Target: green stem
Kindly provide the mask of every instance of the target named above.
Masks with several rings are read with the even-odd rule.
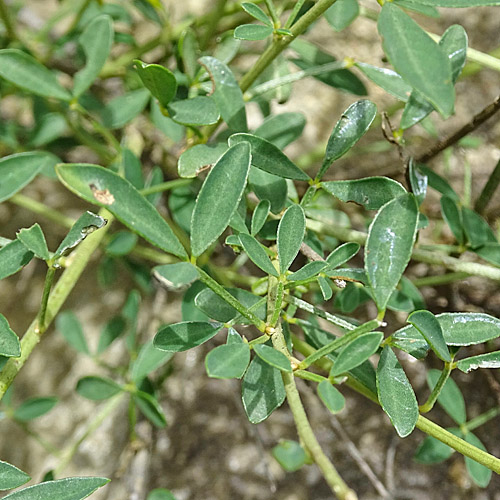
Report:
[[[302,7],[305,2],[305,0],[298,0],[295,4],[293,9],[291,13],[284,26],[285,29],[289,29],[293,24]]]
[[[265,3],[270,15],[273,22],[274,28],[279,28],[280,26],[280,21],[275,8],[274,4],[272,0],[265,0]]]
[[[108,219],[108,224],[103,228],[89,235],[76,249],[71,256],[71,263],[65,270],[58,281],[49,297],[46,311],[44,329],[39,329],[39,324],[38,317],[32,322],[22,338],[21,343],[21,357],[9,359],[0,374],[0,400],[2,399],[6,391],[22,368],[36,346],[39,342],[42,336],[66,300],[89,261],[92,255],[108,231],[114,216],[105,210],[101,210],[100,215]]]
[[[276,298],[274,302],[274,311],[273,311],[269,326],[273,328],[275,327],[279,319],[283,302],[284,287],[282,281],[278,281],[276,289],[277,290],[276,294]]]
[[[436,252],[425,251],[415,247],[411,255],[413,260],[442,266],[453,271],[466,273],[469,275],[475,275],[491,279],[496,281],[500,281],[500,269],[495,267],[490,266],[473,262],[468,262],[446,255]],[[333,236],[343,241],[352,241],[364,245],[368,236],[364,233],[354,230],[307,219],[306,224],[307,228],[315,232]]]
[[[424,404],[419,407],[420,413],[426,413],[430,411],[433,407],[451,373],[452,369],[452,363],[446,363],[437,382],[427,400]]]
[[[47,271],[45,280],[40,309],[39,312],[38,328],[40,332],[45,331],[45,323],[47,308],[50,292],[54,279],[56,270],[54,267],[50,266]]]
[[[295,23],[291,28],[292,36],[282,37],[275,39],[271,45],[267,48],[248,72],[243,77],[240,82],[240,87],[243,92],[246,92],[254,82],[269,65],[294,39],[300,35],[330,7],[337,0],[319,0],[316,4]]]
[[[141,189],[140,192],[143,196],[156,193],[163,192],[188,185],[192,184],[192,179],[184,179],[176,179],[168,181],[145,188]]]
[[[364,334],[380,326],[380,322],[377,320],[372,320],[363,324],[358,327],[317,350],[301,362],[299,366],[300,369],[307,369],[310,365],[314,363],[319,359],[344,346]]]
[[[430,286],[437,286],[452,283],[463,280],[470,276],[468,273],[460,272],[454,272],[450,273],[440,275],[429,276],[412,280],[413,284],[417,287]]]
[[[97,430],[107,417],[111,414],[121,401],[126,394],[122,392],[111,398],[97,415],[92,420],[83,434],[63,453],[63,457],[60,462],[54,470],[54,474],[56,477],[60,475],[62,471],[66,468],[81,445],[95,430]]]
[[[0,0],[0,17],[4,24],[7,34],[8,38],[12,41],[18,40],[14,24],[11,18],[9,10],[9,7],[5,4],[5,0]]]
[[[305,370],[302,370],[298,369],[300,370],[295,370],[293,373],[296,377],[315,382],[321,382],[327,380],[328,382],[328,378],[322,376],[315,373],[309,372]]]
[[[201,268],[197,267],[200,278],[200,280],[219,296],[240,313],[244,317],[251,321],[260,331],[265,332],[266,328],[266,323],[260,319],[233,296]]]
[[[294,420],[301,443],[303,443],[313,460],[319,467],[326,481],[335,495],[342,500],[356,500],[357,496],[347,485],[338,473],[334,466],[323,451],[316,437],[310,424],[302,403],[295,381],[294,374],[289,372],[281,372],[286,394],[287,401],[293,416]],[[279,321],[271,338],[274,348],[285,355],[290,360],[290,356],[282,330]],[[269,277],[268,305],[268,322],[271,318],[272,312],[276,306],[275,302],[277,295],[278,280],[273,277]]]
[[[93,0],[83,0],[71,24],[66,33],[68,35],[72,33],[75,29],[79,23],[85,11],[92,1]]]
[[[9,201],[32,212],[42,216],[51,221],[68,228],[72,227],[75,221],[74,219],[64,216],[60,211],[50,208],[45,205],[19,193],[9,198]]]
[[[474,206],[474,210],[479,213],[482,214],[493,196],[498,187],[500,183],[500,160],[499,160],[489,178],[480,195],[476,201]]]
[[[494,407],[482,414],[467,422],[464,426],[468,431],[472,431],[478,427],[483,425],[494,418],[500,414],[500,407]]]

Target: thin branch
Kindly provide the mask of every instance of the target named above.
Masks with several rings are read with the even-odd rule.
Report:
[[[439,141],[435,144],[426,152],[416,158],[416,162],[421,163],[425,163],[427,162],[441,152],[451,146],[476,129],[482,124],[497,113],[500,109],[500,95],[495,100],[474,116],[471,120],[458,130],[448,137]]]
[[[474,206],[474,210],[479,213],[482,214],[493,196],[498,187],[500,183],[500,160],[499,160],[489,178],[481,193],[476,201]]]

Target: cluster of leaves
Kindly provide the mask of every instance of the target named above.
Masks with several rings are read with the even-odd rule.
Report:
[[[292,80],[312,76],[325,84],[360,97],[368,92],[357,71],[405,104],[395,140],[401,142],[402,133],[436,111],[445,119],[455,111],[455,85],[467,58],[467,35],[461,25],[450,26],[437,43],[411,18],[408,10],[435,17],[438,7],[498,5],[498,0],[396,0],[382,3],[377,24],[385,53],[394,70],[352,60],[339,61],[311,43],[297,37],[296,29],[316,8],[298,1],[282,27],[280,11],[270,7],[269,16],[255,3],[242,3],[242,10],[263,24],[244,24],[225,34],[211,56],[193,29],[187,29],[175,41],[175,69],[141,61],[134,49],[125,72],[125,93],[102,104],[96,83],[106,70],[113,43],[137,44],[114,30],[114,20],[132,24],[130,12],[122,5],[89,3],[71,32],[54,50],[63,50],[65,43],[77,41],[81,50],[71,88],[61,84],[55,71],[43,65],[35,53],[12,47],[0,50],[0,72],[3,96],[21,89],[31,104],[36,126],[28,131],[19,125],[1,130],[0,138],[10,152],[0,162],[0,202],[11,200],[39,174],[58,182],[89,204],[102,208],[98,215],[88,211],[75,221],[57,249],[51,253],[39,223],[19,230],[14,240],[0,238],[0,280],[17,273],[35,257],[49,266],[37,325],[38,333],[45,331],[50,288],[58,268],[72,266],[72,253],[94,230],[105,233],[106,218],[119,220],[125,227],[105,238],[99,273],[102,286],[111,286],[118,263],[124,265],[145,294],[153,289],[150,273],[163,287],[182,293],[182,322],[161,326],[154,339],[143,341],[137,323],[142,294],[132,290],[120,312],[103,327],[95,353],[89,348],[82,326],[73,312],[63,311],[56,319],[57,328],[76,351],[99,362],[115,339],[122,338],[130,355],[126,366],[111,368],[109,377],[90,375],[79,380],[76,390],[81,396],[98,401],[129,394],[134,413],[137,409],[158,428],[167,424],[157,396],[173,354],[196,347],[227,330],[226,341],[208,351],[205,361],[208,377],[241,379],[242,402],[250,423],[262,422],[285,401],[295,375],[317,384],[318,396],[332,414],[342,410],[346,401],[339,388],[344,382],[380,403],[401,438],[409,435],[421,418],[415,393],[395,353],[396,348],[422,360],[431,351],[444,363],[442,372],[429,371],[430,398],[420,409],[428,411],[437,399],[459,426],[449,431],[472,445],[465,462],[474,481],[484,488],[492,475],[474,450],[485,450],[466,419],[462,395],[449,376],[453,369],[500,368],[500,351],[461,358],[466,347],[500,338],[500,320],[484,313],[431,313],[413,282],[403,275],[413,255],[419,231],[430,223],[421,209],[429,187],[441,193],[442,214],[462,252],[468,249],[495,266],[500,265],[499,240],[480,213],[464,205],[449,183],[427,166],[408,161],[408,188],[391,178],[375,176],[352,180],[324,180],[330,166],[351,151],[375,121],[378,107],[368,99],[359,99],[347,108],[333,128],[321,164],[313,178],[282,151],[302,134],[306,118],[300,113],[271,114],[271,102],[286,100]],[[146,176],[139,157],[126,147],[125,127],[149,106],[149,121],[172,142],[188,145],[176,161],[180,180],[165,182],[160,167],[151,168]],[[268,40],[271,48],[290,44],[294,57],[276,51],[272,63],[249,84],[239,82],[229,65],[239,50],[239,40]],[[84,498],[107,481],[100,478],[72,478],[46,482],[12,494],[6,498],[34,498],[35,493],[57,499],[74,488],[72,499]],[[315,460],[307,443],[284,441],[272,453],[287,471]],[[0,314],[0,355],[4,370],[24,354],[20,340]],[[335,30],[345,29],[360,14],[357,0],[338,0],[324,15]],[[103,165],[66,163],[60,136],[93,149]],[[56,402],[53,398],[36,398],[5,414],[20,422],[46,413]],[[449,458],[453,449],[430,436],[417,452],[417,459],[428,464]],[[361,206],[370,222],[366,234],[350,230],[351,220],[341,208],[349,201]],[[3,489],[15,488],[30,479],[21,471],[2,461]],[[216,278],[247,264],[254,274],[242,289],[237,278],[226,288]],[[407,325],[384,338],[386,310],[407,312]],[[218,269],[214,264],[222,239],[238,255],[231,269]],[[256,101],[265,119],[257,129],[248,130],[246,101]],[[375,304],[378,316],[362,324],[353,312],[368,300]],[[133,3],[148,17],[161,26],[164,12],[149,2]],[[159,212],[160,193],[170,189],[167,202],[172,220],[166,220]],[[251,325],[260,333],[250,340],[239,332],[239,327]],[[151,269],[136,258],[141,255],[162,264]],[[155,491],[150,499],[172,498],[167,490]],[[324,376],[309,370],[314,363],[327,371]],[[138,236],[161,251],[141,247]],[[163,366],[165,370],[155,379],[152,373]],[[323,301],[335,314],[317,306]],[[318,318],[331,324],[335,336]],[[290,62],[301,71],[290,72]],[[370,358],[379,355],[376,368]],[[214,135],[222,121],[225,129]]]

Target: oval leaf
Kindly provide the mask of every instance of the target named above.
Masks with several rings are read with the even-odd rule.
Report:
[[[0,313],[0,355],[7,357],[17,357],[21,356],[20,343],[19,339],[13,330],[11,330],[10,326],[6,318]]]
[[[385,347],[382,352],[377,369],[377,388],[378,396],[381,406],[390,419],[397,432],[400,437],[406,437],[412,432],[419,417],[419,411],[417,401],[413,389],[408,380],[404,371],[391,348]]]
[[[246,143],[241,143],[230,148],[219,160],[209,173],[198,195],[192,216],[191,225],[191,243],[193,256],[199,256],[218,238],[227,227],[231,218],[239,203],[244,191],[250,167],[250,146]]]
[[[101,111],[101,118],[105,126],[110,129],[117,129],[123,127],[143,111],[150,99],[150,94],[147,89],[141,88],[115,98],[108,102]]]
[[[0,76],[15,85],[34,94],[45,97],[52,97],[60,100],[67,101],[71,100],[71,94],[63,87],[59,83],[54,73],[39,63],[36,59],[22,51],[17,49],[4,49],[0,51]]]
[[[13,416],[15,420],[26,422],[39,417],[47,413],[54,408],[58,401],[57,397],[34,397],[36,398],[31,398],[23,402],[14,412]]]
[[[209,377],[218,378],[241,378],[244,374],[250,361],[250,350],[247,343],[232,343],[219,346],[208,353],[205,359],[206,370]]]
[[[77,384],[76,389],[77,393],[86,398],[92,400],[96,400],[96,401],[108,399],[117,394],[122,390],[121,386],[109,378],[105,378],[96,376],[88,376],[80,379]]]
[[[415,327],[420,332],[432,349],[440,359],[447,362],[451,362],[451,357],[444,338],[440,323],[430,311],[422,310],[413,312],[408,318],[407,321]]]
[[[197,279],[199,276],[198,272],[195,266],[187,262],[181,262],[179,263],[169,264],[153,267],[153,274],[160,282],[163,285],[168,289],[177,289],[190,284]]]
[[[144,85],[159,102],[162,106],[166,107],[169,102],[175,97],[177,90],[177,82],[173,73],[163,66],[156,64],[147,64],[139,60],[134,60],[137,72]]]
[[[226,143],[218,143],[216,144],[199,144],[192,147],[183,152],[179,158],[178,165],[178,172],[180,177],[189,178],[196,177],[199,172],[216,163],[220,158],[228,149]]]
[[[406,193],[405,188],[398,182],[386,177],[368,177],[363,179],[351,180],[322,182],[321,186],[328,192],[339,199],[344,202],[353,202],[364,207],[366,210],[376,210],[388,202],[397,197]]]
[[[487,487],[491,479],[492,475],[492,471],[483,465],[468,457],[465,457],[465,461],[467,470],[472,479],[479,487],[483,488]],[[468,431],[464,437],[465,441],[479,449],[487,452],[486,448],[482,442],[472,433]]]
[[[256,344],[254,348],[255,353],[264,361],[271,366],[279,370],[292,373],[292,369],[290,361],[283,353],[277,350],[272,347],[262,344]]]
[[[81,500],[89,496],[98,489],[108,483],[109,479],[97,477],[73,477],[52,481],[47,481],[12,493],[4,497],[4,499],[13,500],[30,500],[47,499]]]
[[[153,396],[148,393],[141,391],[137,391],[134,395],[134,400],[137,405],[143,414],[158,428],[164,428],[167,424],[166,418],[161,407],[158,402]]]
[[[133,363],[131,369],[131,376],[133,380],[138,386],[142,380],[152,372],[166,363],[172,358],[173,353],[159,350],[153,346],[153,341],[149,341],[142,346],[137,357]]]
[[[245,24],[236,27],[234,31],[234,37],[238,39],[248,40],[250,41],[263,40],[269,36],[273,34],[273,28],[269,26],[265,26],[256,24]]]
[[[307,264],[303,267],[297,271],[286,277],[288,281],[294,281],[305,280],[310,278],[316,275],[329,265],[326,261],[312,261]]]
[[[250,422],[256,424],[261,422],[268,418],[271,413],[282,404],[286,396],[284,385],[280,371],[272,367],[261,359],[257,355],[251,362],[245,374],[242,384],[242,400],[245,411]]]
[[[339,353],[335,361],[330,373],[331,376],[338,376],[360,365],[376,352],[384,337],[382,333],[374,332],[362,335],[344,347]]]
[[[262,228],[267,219],[270,211],[271,205],[268,200],[262,200],[256,207],[252,215],[251,226],[251,234],[254,235],[258,233]]]
[[[268,274],[278,277],[278,273],[271,262],[266,252],[260,243],[253,237],[247,234],[241,233],[240,232],[239,237],[240,241],[245,251],[248,255],[251,260],[261,269]]]
[[[167,106],[171,117],[175,122],[185,125],[194,126],[198,126],[214,124],[219,120],[220,115],[213,97],[197,96],[190,99],[186,99],[172,102]]]
[[[24,228],[19,231],[16,236],[25,246],[29,250],[34,253],[36,257],[45,260],[49,260],[49,252],[46,241],[44,235],[40,226],[36,223],[28,229]]]
[[[90,87],[99,74],[109,55],[112,45],[114,32],[111,18],[107,15],[102,15],[94,18],[86,27],[79,39],[79,42],[85,53],[86,59],[86,64],[84,68],[75,74],[73,92],[74,96],[79,96]]]
[[[69,311],[64,311],[56,317],[56,328],[63,336],[68,343],[77,351],[86,354],[90,354],[90,353],[84,334],[81,324],[73,312]]]
[[[357,254],[360,248],[359,244],[353,242],[349,242],[341,245],[332,251],[326,259],[330,269],[333,269],[343,264],[348,261]]]
[[[268,26],[272,26],[272,22],[263,10],[257,5],[253,3],[247,2],[242,2],[241,6],[249,15],[262,22]]]
[[[412,87],[406,83],[400,75],[392,70],[385,68],[380,68],[364,63],[356,63],[356,65],[365,75],[368,78],[377,85],[393,96],[404,102],[407,102],[412,92]]]
[[[19,271],[19,270],[30,262],[34,255],[31,251],[27,250],[24,244],[18,240],[14,240],[0,249],[0,280],[13,274]]]
[[[303,240],[305,233],[305,215],[301,205],[291,205],[285,212],[279,224],[278,229],[277,237],[278,253],[280,269],[280,273],[284,274],[288,269],[297,255]]]
[[[95,165],[81,164],[65,164],[56,166],[57,175],[66,187],[88,202],[106,208],[130,229],[137,233],[154,245],[167,252],[182,258],[188,256],[170,227],[150,203],[134,188],[132,184],[115,173]]]
[[[465,423],[467,419],[464,399],[460,390],[456,383],[450,378],[448,378],[443,387],[438,397],[438,402],[453,420],[460,425]],[[428,384],[431,391],[433,390],[439,379],[441,374],[439,370],[433,369],[428,371],[427,378]]]
[[[272,455],[287,472],[293,472],[300,469],[306,462],[308,457],[302,446],[298,442],[289,440],[281,440],[279,444],[272,449]]]
[[[14,466],[6,462],[0,461],[0,490],[6,490],[16,488],[28,482],[31,478],[30,476],[21,470]]]
[[[254,134],[267,140],[282,150],[289,144],[301,136],[302,133],[305,126],[306,120],[303,113],[289,112],[268,116],[264,121],[254,132]]]
[[[378,29],[382,38],[384,51],[396,71],[416,90],[432,103],[444,118],[449,117],[454,111],[455,92],[452,81],[451,65],[448,57],[424,30],[394,3],[386,2],[383,7],[378,22]]]
[[[256,196],[262,201],[266,200],[270,202],[271,212],[275,214],[279,213],[284,207],[286,203],[288,191],[287,183],[285,179],[263,171],[254,167],[251,167],[249,177],[249,183]]]
[[[375,104],[368,100],[359,100],[346,109],[337,123],[329,138],[323,163],[316,179],[321,179],[332,163],[350,150],[366,132],[375,118],[377,112],[377,108]]]
[[[212,96],[216,103],[223,120],[231,130],[238,132],[245,132],[247,129],[247,123],[245,105],[242,92],[232,72],[227,65],[215,58],[208,56],[204,56],[198,60],[206,69],[210,75],[214,86]]]
[[[495,369],[500,368],[500,351],[495,351],[488,353],[479,355],[459,360],[457,363],[457,368],[463,372],[466,373],[479,368]]]
[[[290,179],[307,181],[311,178],[298,167],[283,153],[273,144],[262,138],[255,135],[244,133],[231,135],[228,142],[230,146],[243,142],[247,142],[251,145],[252,165],[260,169],[277,176]]]
[[[368,281],[372,289],[375,302],[379,310],[385,310],[390,297],[397,285],[410,259],[417,231],[418,217],[418,209],[415,197],[411,194],[407,194],[392,200],[380,209],[369,228],[365,251],[365,268]]]
[[[0,203],[8,199],[32,181],[37,174],[49,164],[53,162],[54,157],[50,154],[39,152],[28,152],[10,155],[5,157],[0,160]]]
[[[334,4],[325,11],[324,16],[327,21],[335,31],[341,31],[351,24],[359,14],[359,6],[357,0],[337,0]]]
[[[334,414],[340,412],[344,408],[345,404],[345,398],[328,380],[324,380],[318,384],[317,391],[320,398],[330,412]]]
[[[165,326],[159,330],[154,339],[154,346],[159,349],[170,352],[179,352],[187,350],[202,344],[216,335],[221,330],[221,325],[207,322],[197,321],[187,321],[179,323]]]

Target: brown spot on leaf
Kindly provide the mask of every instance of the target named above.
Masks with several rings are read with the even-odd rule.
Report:
[[[99,202],[105,205],[110,205],[114,203],[115,199],[114,197],[108,189],[101,190],[97,188],[98,187],[94,184],[90,184],[89,186],[92,192],[95,199]]]

